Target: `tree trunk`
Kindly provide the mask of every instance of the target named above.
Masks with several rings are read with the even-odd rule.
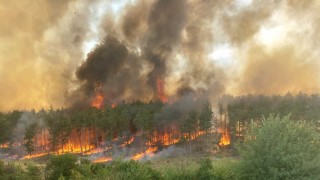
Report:
[[[82,144],[82,128],[81,128],[77,130],[78,136],[80,147],[81,153],[83,153]]]

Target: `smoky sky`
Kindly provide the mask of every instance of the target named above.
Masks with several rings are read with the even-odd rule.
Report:
[[[105,95],[107,100],[114,101],[140,99],[145,101],[157,99],[157,80],[163,81],[166,94],[171,100],[202,96],[213,101],[223,94],[283,94],[289,92],[296,93],[300,92],[315,93],[319,91],[319,40],[320,29],[318,12],[320,5],[320,0],[299,1],[295,0],[266,1],[224,0],[157,0],[151,1],[143,0],[131,1],[127,0],[115,1],[90,0],[78,1],[39,1],[31,3],[22,1],[8,1],[0,0],[0,17],[2,24],[0,28],[0,86],[0,112],[16,109],[48,108],[52,106],[56,108],[67,107],[77,102],[90,102],[98,88]],[[232,53],[227,60],[214,56],[215,48],[222,44],[232,48]]]

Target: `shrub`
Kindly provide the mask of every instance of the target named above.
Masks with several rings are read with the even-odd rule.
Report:
[[[16,180],[22,180],[26,179],[35,180],[41,179],[41,172],[39,168],[33,165],[30,164],[29,163],[25,171],[19,164],[12,162],[8,162],[6,163],[2,161],[0,161],[0,179],[7,180],[15,179]]]
[[[69,154],[63,154],[65,155],[57,156],[52,156],[49,162],[46,167],[46,171],[48,175],[48,179],[52,179],[55,180],[62,176],[66,179],[69,179],[72,174],[72,170],[76,170],[77,166],[76,161],[77,161],[77,157],[75,155]]]
[[[240,163],[239,170],[240,170],[239,175],[241,179],[261,179],[259,180],[268,179],[320,179],[320,147],[319,134],[315,128],[302,121],[291,121],[288,115],[282,118],[271,115],[270,117],[262,119],[262,123],[260,128],[255,124],[252,125],[252,130],[248,135],[246,141],[239,149],[242,159]]]
[[[214,172],[214,176],[215,174],[216,179],[222,180],[237,179],[237,171],[239,160],[237,160],[233,158],[223,158],[221,159],[215,160],[213,164]]]
[[[207,159],[203,159],[200,163],[200,166],[196,173],[196,178],[199,180],[211,180],[215,179],[213,168],[212,162],[209,158],[205,158]]]
[[[121,161],[119,160],[112,163],[110,167],[106,167],[109,168],[109,173],[115,177],[110,179],[122,179],[141,180],[154,180],[161,179],[159,173],[146,164],[143,164],[132,160],[130,161]]]

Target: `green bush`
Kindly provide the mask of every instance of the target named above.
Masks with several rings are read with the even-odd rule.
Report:
[[[134,180],[154,180],[161,179],[160,174],[156,171],[146,164],[143,164],[132,160],[130,161],[121,161],[119,160],[114,162],[109,166],[107,168],[109,172],[109,173],[114,177],[110,179],[116,179],[123,180],[127,179]]]
[[[261,127],[256,124],[252,124],[252,130],[248,135],[246,141],[239,149],[242,159],[239,166],[239,175],[240,179],[258,179],[262,180],[267,179],[320,179],[320,147],[319,134],[315,128],[302,121],[291,121],[288,115],[282,118],[278,116],[272,116],[267,118],[263,118]]]
[[[210,159],[206,158],[207,159],[203,159],[200,163],[200,166],[196,173],[196,178],[199,180],[211,180],[216,179],[214,175],[214,172],[212,162]]]
[[[26,170],[20,166],[20,165],[13,162],[8,162],[6,163],[2,161],[0,161],[0,179],[7,180],[23,180],[28,179],[33,180],[37,180],[41,179],[41,172],[39,168],[31,164],[28,164]]]
[[[214,173],[213,165],[211,160],[207,158],[203,159],[199,162],[199,163],[186,161],[182,161],[171,165],[168,165],[168,167],[163,168],[161,172],[162,172],[164,179],[169,180],[211,180],[216,179]]]
[[[237,171],[239,160],[232,158],[224,158],[216,160],[215,160],[213,164],[214,172],[214,176],[215,174],[216,179],[223,180],[237,179]]]
[[[57,156],[52,156],[49,162],[46,167],[46,170],[48,177],[46,178],[50,179],[55,180],[62,176],[66,179],[70,179],[71,174],[72,176],[72,171],[76,170],[77,168],[77,163],[76,165],[77,160],[77,156],[70,154],[63,154],[65,155]]]
[[[199,166],[194,160],[195,159],[181,158],[183,159],[179,158],[177,159],[173,159],[169,161],[164,162],[159,165],[158,168],[162,175],[165,180],[179,180],[181,179],[186,180],[190,180],[195,178],[195,173]]]

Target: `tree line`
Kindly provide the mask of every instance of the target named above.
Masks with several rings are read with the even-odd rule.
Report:
[[[252,95],[250,94],[236,97],[232,96],[223,96],[218,104],[219,114],[227,116],[229,122],[229,126],[231,134],[233,135],[233,139],[238,139],[237,136],[242,138],[248,129],[251,122],[259,122],[262,116],[266,117],[272,114],[283,116],[290,114],[290,119],[295,121],[302,120],[310,122],[314,124],[318,127],[320,127],[320,110],[320,96],[317,94],[307,95],[309,94],[300,93],[296,95],[292,95],[291,93],[287,93],[287,94],[283,96],[277,95],[270,96],[262,95]]]
[[[16,134],[20,135],[24,145],[27,153],[30,154],[37,150],[36,135],[42,133],[46,130],[49,134],[50,151],[55,151],[64,145],[68,140],[72,133],[76,132],[81,145],[84,134],[88,131],[93,137],[90,143],[97,147],[101,141],[109,141],[118,137],[127,137],[128,139],[137,132],[141,132],[147,140],[152,138],[154,131],[164,131],[170,125],[174,124],[181,133],[187,134],[187,138],[197,131],[209,131],[212,126],[213,114],[212,109],[210,104],[206,102],[199,108],[184,110],[179,109],[173,105],[164,104],[158,101],[145,102],[138,101],[130,103],[123,102],[114,107],[106,105],[101,110],[93,107],[85,109],[62,109],[52,110],[54,109],[35,111],[16,111],[0,114],[0,144],[7,143],[11,146],[17,141]]]

